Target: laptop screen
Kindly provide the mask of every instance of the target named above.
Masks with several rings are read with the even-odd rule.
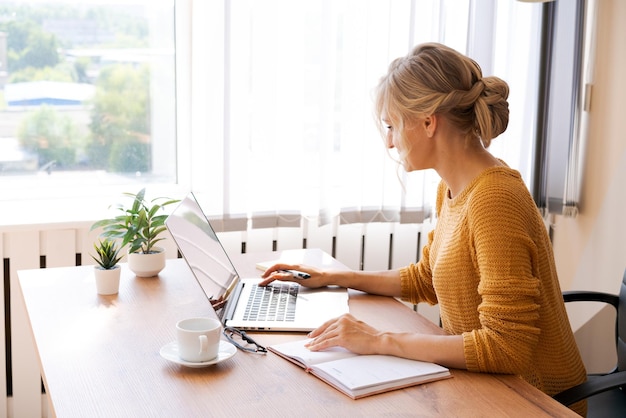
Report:
[[[238,274],[208,220],[203,212],[194,195],[190,193],[169,216],[166,221],[166,225],[180,251],[206,295],[210,299],[228,298],[238,282]]]

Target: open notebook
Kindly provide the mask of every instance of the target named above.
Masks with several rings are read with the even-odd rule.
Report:
[[[222,298],[226,299],[226,304],[218,313],[224,325],[246,330],[293,331],[309,331],[315,329],[327,320],[348,312],[348,294],[347,289],[333,287],[318,289],[310,289],[301,286],[297,283],[275,282],[265,287],[258,286],[260,278],[241,278],[238,273],[194,195],[190,193],[169,216],[166,221],[166,225],[183,257],[186,261],[205,294],[210,300]]]
[[[312,352],[304,345],[311,339],[307,339],[268,346],[269,350],[292,362],[354,399],[451,377],[450,371],[445,367],[432,363],[385,355],[359,355],[340,347],[335,347],[322,351]]]

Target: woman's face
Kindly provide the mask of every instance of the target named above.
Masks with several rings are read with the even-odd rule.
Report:
[[[385,139],[386,145],[389,149],[396,148],[399,160],[407,172],[424,169],[433,168],[430,161],[432,154],[432,140],[427,134],[425,127],[425,118],[420,118],[414,121],[410,121],[401,128],[396,119],[390,115],[384,115],[382,120],[385,125],[387,130]]]

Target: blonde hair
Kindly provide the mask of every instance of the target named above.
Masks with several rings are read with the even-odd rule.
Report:
[[[382,78],[376,90],[375,111],[381,132],[385,129],[381,118],[385,114],[398,118],[394,127],[402,131],[407,122],[416,118],[442,113],[457,128],[466,135],[479,137],[485,147],[489,146],[492,139],[503,133],[508,124],[509,113],[507,100],[509,92],[508,84],[497,76],[483,77],[480,66],[473,60],[447,46],[436,43],[427,43],[416,46],[407,56],[396,59],[390,64],[387,75]]]

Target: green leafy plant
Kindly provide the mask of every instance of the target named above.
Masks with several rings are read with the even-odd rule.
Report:
[[[165,221],[168,215],[159,213],[166,206],[180,201],[164,197],[159,197],[147,202],[145,198],[145,187],[135,194],[129,193],[123,194],[132,198],[132,203],[130,207],[119,204],[115,208],[122,213],[111,219],[100,220],[92,225],[91,230],[103,227],[101,237],[109,239],[120,239],[122,248],[129,244],[129,252],[151,253],[156,243],[164,239],[160,234],[166,230]]]
[[[103,239],[105,240],[100,240],[96,243],[94,243],[94,248],[96,252],[96,256],[92,255],[92,257],[102,268],[107,270],[112,269],[115,267],[122,257],[119,253],[122,247],[118,247],[116,241],[108,239]]]

